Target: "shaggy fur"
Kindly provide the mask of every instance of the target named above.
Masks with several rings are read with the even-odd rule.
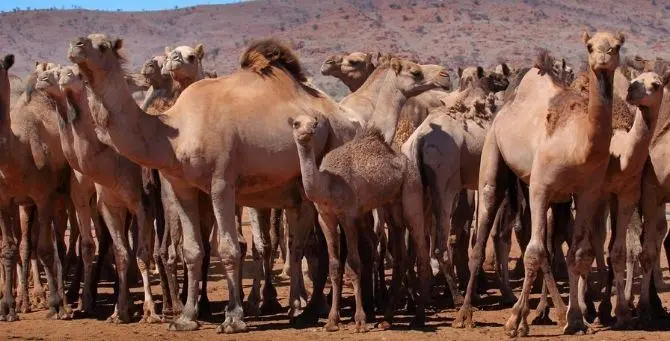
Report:
[[[546,50],[541,50],[535,60],[533,67],[534,67],[540,70],[540,74],[542,75],[546,74],[550,76],[553,83],[558,86],[566,89],[569,85],[564,82],[559,76],[556,72],[554,66],[556,59]]]
[[[546,127],[548,136],[551,136],[559,128],[565,125],[570,119],[572,117],[579,115],[586,115],[588,108],[588,97],[586,97],[576,91],[568,89],[569,90],[562,91],[550,100],[548,112],[546,120]]]
[[[302,67],[295,53],[287,46],[274,39],[265,39],[252,43],[242,55],[240,61],[241,68],[250,70],[257,73],[265,75],[270,74],[273,66],[285,69],[289,73],[299,82],[306,82],[307,78],[303,71]]]

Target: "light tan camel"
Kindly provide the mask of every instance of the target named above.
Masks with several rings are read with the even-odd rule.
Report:
[[[39,224],[39,239],[37,253],[45,271],[49,288],[49,318],[69,318],[71,313],[64,293],[62,271],[51,223],[61,224],[65,222],[54,218],[58,191],[67,188],[70,171],[58,141],[58,133],[57,122],[51,111],[57,110],[54,104],[47,96],[36,92],[28,99],[27,90],[12,108],[10,114],[10,92],[7,71],[14,63],[14,55],[8,55],[2,61],[0,69],[0,133],[2,137],[0,147],[1,158],[0,167],[2,175],[0,182],[2,193],[0,205],[0,226],[3,238],[3,264],[7,278],[0,308],[0,319],[10,321],[18,319],[15,311],[13,291],[18,253],[18,227],[11,221],[18,222],[19,218],[16,204],[23,205],[33,201],[37,207]],[[65,230],[63,226],[55,226],[57,231]]]
[[[489,233],[497,208],[502,200],[509,180],[516,176],[530,185],[530,204],[532,227],[531,239],[524,255],[525,275],[521,296],[513,308],[511,316],[504,327],[509,335],[527,335],[529,331],[527,320],[530,288],[541,266],[554,302],[559,304],[559,316],[562,315],[561,299],[546,258],[547,212],[550,203],[565,201],[574,193],[578,198],[572,243],[568,255],[568,265],[570,272],[570,301],[564,333],[569,334],[586,331],[588,327],[584,320],[586,278],[593,260],[590,233],[586,224],[590,222],[599,200],[608,165],[612,122],[612,84],[615,70],[619,63],[619,50],[624,41],[624,36],[600,32],[591,37],[587,32],[583,37],[589,56],[589,100],[576,93],[559,86],[551,66],[539,65],[526,73],[509,104],[505,105],[495,119],[484,144],[479,178],[479,223],[477,235]],[[472,309],[471,302],[465,301],[454,323],[471,324]],[[470,270],[476,272],[482,261],[483,249],[477,244],[471,257]],[[468,283],[468,291],[472,292],[475,282]]]
[[[327,58],[321,66],[321,74],[325,76],[332,76],[338,78],[348,87],[351,92],[354,92],[362,86],[376,67],[380,56],[378,54],[374,54],[359,52],[355,52],[348,54],[346,53],[333,55]]]
[[[129,258],[128,242],[125,230],[125,221],[128,211],[137,218],[138,246],[136,253],[144,287],[144,295],[143,322],[159,322],[160,318],[156,315],[149,279],[149,259],[151,255],[150,245],[152,236],[153,218],[147,198],[143,198],[141,168],[101,142],[96,133],[96,126],[106,119],[107,113],[92,95],[90,99],[76,66],[62,69],[52,69],[38,73],[37,88],[62,101],[60,110],[55,115],[59,122],[60,142],[64,154],[71,167],[94,182],[97,195],[97,206],[112,236],[119,282],[119,296],[113,315],[108,318],[108,322],[119,323],[126,323],[130,321],[128,306],[129,291],[127,277]],[[82,251],[85,262],[92,264],[94,245],[90,231],[91,211],[82,216]],[[88,206],[90,197],[82,197],[77,200],[79,209]],[[90,312],[91,304],[87,302],[84,312]]]
[[[189,46],[180,46],[170,50],[169,46],[165,48],[165,61],[162,67],[162,73],[170,75],[176,83],[179,88],[184,89],[193,83],[206,77],[202,65],[202,60],[205,54],[204,47],[201,43],[194,48]]]
[[[667,225],[665,219],[665,205],[668,201],[670,191],[664,180],[670,172],[667,161],[667,152],[668,134],[670,123],[670,66],[661,64],[662,70],[658,70],[663,75],[664,92],[657,123],[651,142],[649,150],[649,158],[642,177],[641,209],[644,220],[642,231],[637,231],[636,238],[643,232],[641,252],[639,258],[643,273],[641,284],[641,293],[638,305],[638,313],[643,323],[647,324],[659,314],[654,310],[652,296],[657,294],[651,290],[652,276],[659,258],[663,238],[667,231]],[[632,262],[627,266],[633,266]],[[651,105],[648,110],[652,110]]]

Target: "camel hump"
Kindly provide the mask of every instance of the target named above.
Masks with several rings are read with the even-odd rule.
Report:
[[[252,43],[242,55],[240,61],[241,68],[250,70],[262,74],[270,73],[270,68],[273,66],[282,68],[292,75],[298,82],[305,82],[307,79],[297,56],[289,47],[275,39],[264,39]]]

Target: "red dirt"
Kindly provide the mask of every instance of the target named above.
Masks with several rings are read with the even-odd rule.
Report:
[[[105,340],[129,338],[133,340],[144,339],[176,340],[186,338],[190,339],[215,340],[305,340],[323,339],[332,340],[405,340],[409,338],[420,341],[436,338],[466,340],[498,340],[505,337],[502,327],[510,312],[510,308],[502,309],[498,304],[499,290],[490,290],[489,294],[494,296],[484,297],[486,307],[474,313],[474,318],[478,326],[473,329],[455,329],[450,326],[457,311],[453,309],[445,310],[429,315],[427,328],[422,331],[414,331],[406,330],[410,316],[401,316],[398,320],[397,330],[383,331],[372,328],[369,333],[356,334],[347,314],[343,314],[343,328],[339,332],[329,333],[323,330],[324,318],[319,326],[301,330],[290,328],[286,314],[256,318],[246,317],[250,329],[249,333],[226,336],[216,334],[215,329],[223,319],[224,302],[227,298],[227,291],[218,262],[213,260],[208,295],[213,304],[214,322],[202,322],[201,329],[195,332],[169,332],[166,324],[145,325],[135,322],[124,325],[112,325],[103,321],[111,313],[113,301],[111,283],[102,283],[98,299],[99,315],[94,318],[65,321],[53,321],[44,319],[45,311],[19,315],[22,320],[12,323],[0,323],[0,339],[53,340],[81,340],[96,339]],[[594,335],[580,336],[579,340],[617,340],[656,339],[667,337],[668,333],[643,331],[613,331],[601,329]],[[555,326],[531,326],[531,334],[533,338],[546,339],[561,339],[572,338],[561,335],[561,330]],[[275,279],[280,301],[285,308],[288,304],[288,280]],[[247,257],[244,281],[245,292],[248,296],[251,285],[251,275],[254,270],[251,257]],[[353,302],[351,289],[346,279],[343,308],[348,310]],[[131,289],[135,302],[135,309],[141,309],[141,286]],[[157,278],[153,276],[153,292],[158,299],[160,291]],[[670,305],[670,293],[662,293],[661,297],[665,306]],[[512,264],[514,264],[519,251],[515,244],[512,250]],[[275,275],[279,274],[282,266],[281,261],[277,261],[275,268]],[[514,280],[517,295],[520,288],[521,280]],[[662,268],[667,271],[667,263],[663,256]],[[250,235],[248,228],[245,228],[245,235],[249,241]],[[490,280],[495,278],[494,274],[489,274]],[[535,305],[538,300],[533,300],[530,304]],[[492,287],[496,286],[495,282],[490,282]],[[567,301],[567,292],[563,296]],[[534,317],[531,311],[530,320]]]

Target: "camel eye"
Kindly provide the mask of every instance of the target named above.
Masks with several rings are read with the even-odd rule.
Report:
[[[418,79],[422,78],[422,71],[420,70],[415,70],[411,71],[411,73],[414,77]]]
[[[108,48],[106,44],[103,43],[99,45],[99,50],[103,52],[105,52],[107,49]]]
[[[300,123],[298,121],[294,121],[293,123],[293,127],[294,129],[298,129],[300,127]]]
[[[187,58],[187,59],[190,63],[194,62],[195,58],[195,56],[193,55],[189,55]]]
[[[653,82],[652,85],[652,89],[653,91],[657,91],[661,88],[661,84],[658,82]]]
[[[587,47],[589,53],[592,53],[593,52],[593,48],[592,44],[588,44]]]

